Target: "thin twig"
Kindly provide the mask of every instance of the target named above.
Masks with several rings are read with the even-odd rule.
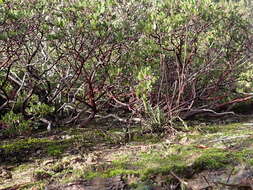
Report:
[[[188,189],[186,190],[193,190],[192,187],[189,186],[187,182],[186,182],[175,174],[174,172],[170,171],[169,173],[175,178],[182,184]]]
[[[207,176],[202,176],[206,183],[210,186],[210,184],[206,177]]]
[[[229,183],[229,181],[235,168],[233,168],[230,173],[226,182],[227,183]]]

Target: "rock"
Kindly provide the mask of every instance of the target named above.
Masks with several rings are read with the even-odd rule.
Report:
[[[68,135],[64,135],[60,137],[63,138],[61,139],[67,140],[72,138],[72,136]]]

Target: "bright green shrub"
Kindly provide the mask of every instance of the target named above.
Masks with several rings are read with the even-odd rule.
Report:
[[[1,121],[6,124],[7,124],[8,127],[7,128],[2,131],[4,132],[2,132],[4,136],[13,136],[27,134],[31,131],[32,127],[31,126],[31,121],[29,120],[25,120],[22,114],[16,114],[11,111],[2,116]]]

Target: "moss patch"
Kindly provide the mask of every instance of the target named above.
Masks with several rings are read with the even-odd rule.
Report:
[[[195,160],[193,164],[193,170],[194,168],[195,172],[199,172],[205,170],[212,170],[223,169],[226,167],[231,166],[229,165],[235,162],[233,154],[228,153],[223,150],[217,149],[211,149],[204,151],[204,152],[200,157]]]
[[[29,138],[28,139],[24,139],[16,141],[17,142],[10,143],[3,145],[0,146],[1,149],[5,149],[3,150],[7,153],[16,152],[25,149],[33,149],[37,147],[41,147],[44,144],[50,143],[53,141],[46,139]]]
[[[27,161],[39,157],[44,157],[59,156],[64,153],[64,150],[71,146],[72,139],[64,140],[52,140],[45,138],[29,138],[27,139],[23,139],[12,143],[1,145],[0,148],[1,152],[0,161],[9,163],[14,162],[12,163]]]

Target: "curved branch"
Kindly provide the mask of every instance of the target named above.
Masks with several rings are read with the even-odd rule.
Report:
[[[214,116],[218,116],[233,115],[237,115],[233,112],[223,112],[219,113],[214,111],[215,110],[207,109],[200,109],[196,110],[193,110],[188,112],[181,117],[183,119],[189,119],[189,118],[199,114],[208,113],[212,114]]]

